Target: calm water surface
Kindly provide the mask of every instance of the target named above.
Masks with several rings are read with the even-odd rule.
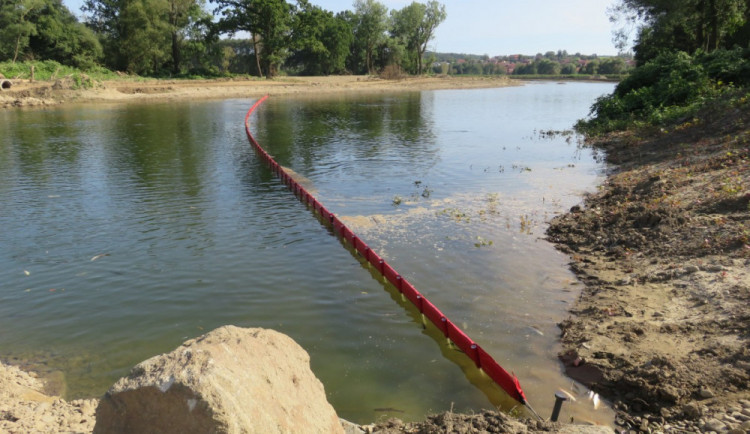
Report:
[[[365,423],[386,415],[415,420],[434,410],[470,411],[497,405],[508,409],[512,404],[431,328],[423,329],[419,315],[384,284],[293,196],[257,158],[244,135],[242,120],[252,100],[136,105],[88,105],[49,110],[0,112],[0,356],[44,370],[64,372],[68,398],[98,396],[135,364],[223,324],[273,328],[291,336],[310,353],[312,366],[340,417]],[[543,83],[511,88],[268,100],[251,120],[256,138],[281,164],[292,169],[323,202],[510,371],[515,372],[534,408],[548,417],[557,387],[572,388],[556,363],[558,323],[580,291],[565,258],[542,239],[546,221],[574,204],[599,181],[602,166],[570,136],[547,137],[540,131],[568,129],[585,114],[595,98],[614,89],[612,84],[576,83]],[[564,416],[610,423],[611,411],[597,410],[584,398],[565,408]]]

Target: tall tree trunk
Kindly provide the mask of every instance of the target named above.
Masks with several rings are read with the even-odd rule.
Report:
[[[372,74],[372,49],[368,47],[366,50],[366,64],[368,75]]]
[[[20,44],[21,35],[19,33],[19,35],[17,38],[17,39],[14,52],[14,56],[12,62],[13,63],[15,63],[16,62],[19,50]]]
[[[178,33],[176,31],[172,31],[171,38],[172,36],[172,54],[173,70],[173,74],[177,75],[180,71],[181,55],[179,43]]]
[[[424,51],[420,48],[418,48],[417,51],[417,74],[421,76],[423,69],[423,55]]]
[[[706,5],[706,0],[701,0],[698,4],[699,13],[700,19],[698,20],[696,32],[698,38],[696,44],[699,48],[707,51],[707,29],[706,22],[707,18]]]
[[[263,75],[261,67],[260,58],[258,50],[258,46],[255,35],[252,31],[251,33],[251,37],[253,42],[253,48],[255,57],[258,76],[259,77],[263,77]]]
[[[711,39],[709,46],[709,51],[715,51],[719,46],[719,40],[718,17],[719,13],[717,9],[716,0],[709,0],[710,16]]]

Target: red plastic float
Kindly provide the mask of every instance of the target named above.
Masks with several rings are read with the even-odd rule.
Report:
[[[452,342],[472,360],[478,368],[485,372],[488,376],[514,399],[520,403],[528,406],[528,402],[517,378],[506,371],[483,349],[450,320],[409,282],[373,250],[301,185],[296,181],[262,148],[251,134],[249,126],[249,118],[256,108],[268,98],[267,94],[257,101],[248,111],[245,117],[245,128],[248,139],[258,153],[285,185],[304,203],[308,205],[326,221],[331,224],[335,235],[339,236],[348,243],[389,282],[397,288],[403,295],[409,301]]]

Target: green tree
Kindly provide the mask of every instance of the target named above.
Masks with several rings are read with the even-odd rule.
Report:
[[[195,27],[206,27],[206,14],[203,8],[203,0],[85,0],[83,10],[89,14],[87,23],[99,36],[103,46],[105,63],[111,68],[139,74],[156,74],[168,68],[175,73],[179,73],[184,59],[182,53],[187,44],[193,44],[197,41],[188,41],[188,37],[198,37],[208,32],[196,31]]]
[[[400,10],[391,12],[392,27],[391,32],[393,36],[402,40],[407,49],[412,53],[416,69],[416,74],[422,74],[423,70],[423,56],[427,48],[427,44],[434,37],[434,33],[436,29],[446,18],[445,6],[434,0],[432,0],[425,4],[414,2]]]
[[[157,74],[170,59],[170,28],[168,22],[162,18],[168,14],[168,5],[165,1],[155,0],[134,0],[128,2],[126,6],[121,10],[119,19],[126,30],[123,37],[120,41],[119,53],[122,67],[130,73],[145,74]]]
[[[599,65],[599,61],[597,60],[590,60],[586,62],[586,63],[581,69],[581,73],[586,74],[593,75],[598,73]]]
[[[30,15],[45,6],[43,0],[2,0],[0,3],[0,56],[15,63],[18,57],[29,47],[30,37],[37,34],[37,27],[36,23],[30,20]]]
[[[287,63],[300,69],[301,73],[311,75],[326,75],[345,72],[346,67],[345,61],[350,51],[353,38],[351,27],[347,21],[317,6],[311,5],[308,0],[298,0],[298,9],[294,16],[291,40],[293,51]]]
[[[72,13],[58,0],[9,1],[0,0],[0,59],[16,60],[21,56],[30,59],[55,60],[62,64],[84,68],[92,67],[101,55],[101,47],[92,31],[78,21]]]
[[[518,64],[514,70],[514,75],[533,75],[537,74],[537,62],[531,62],[525,63]]]
[[[194,0],[167,0],[167,20],[171,44],[172,73],[179,74],[182,61],[182,54],[184,47],[186,37],[189,31],[188,26],[192,22],[200,20],[203,10],[203,6],[204,0],[200,0],[200,4]]]
[[[735,38],[747,22],[750,3],[746,0],[685,0],[677,2],[668,0],[622,0],[612,9],[611,20],[624,23],[626,27],[639,23],[637,39],[634,48],[638,64],[642,64],[664,52],[684,51],[690,53],[700,50],[710,52],[719,48],[728,48],[730,43],[746,47],[749,41]],[[620,46],[624,45],[627,32],[622,28],[615,37]]]
[[[375,0],[354,0],[354,18],[353,33],[359,45],[363,48],[365,60],[365,64],[368,74],[374,73],[373,60],[375,50],[385,39],[385,32],[387,28],[387,7]]]
[[[616,57],[602,59],[598,67],[598,73],[607,75],[608,74],[622,74],[625,70],[626,66],[625,62],[622,58]]]
[[[246,31],[250,33],[255,61],[255,70],[258,76],[262,78],[263,74],[261,67],[259,43],[257,36],[258,30],[258,24],[255,19],[257,3],[255,0],[218,0],[214,3],[218,6],[213,13],[220,13],[222,16],[218,21],[216,28],[222,33],[228,34],[232,36],[239,31]],[[248,73],[253,74],[252,68],[248,68]]]
[[[257,69],[259,74],[271,78],[275,75],[288,54],[289,36],[293,19],[293,7],[284,0],[216,0],[217,7],[216,12],[221,12],[223,16],[217,24],[221,32],[232,34],[242,30],[250,32],[256,58]]]
[[[573,63],[567,63],[562,65],[560,70],[560,74],[567,75],[577,74],[577,69],[575,64]]]
[[[560,65],[558,62],[545,58],[540,60],[536,61],[536,68],[538,74],[551,75],[555,75],[560,73]]]

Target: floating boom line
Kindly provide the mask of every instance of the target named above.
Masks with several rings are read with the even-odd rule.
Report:
[[[467,335],[414,287],[407,279],[400,274],[351,230],[333,213],[328,210],[263,149],[250,132],[249,119],[252,114],[269,96],[267,94],[252,105],[245,117],[245,129],[248,139],[262,159],[299,200],[314,210],[325,221],[331,224],[334,234],[339,236],[357,252],[389,282],[427,318],[436,326],[439,331],[469,357],[475,365],[507,393],[511,398],[524,405],[539,417],[528,402],[517,378],[502,367],[479,345]]]

